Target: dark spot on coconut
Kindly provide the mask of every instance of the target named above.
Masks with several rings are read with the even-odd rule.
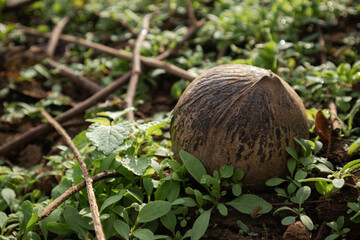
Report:
[[[242,155],[242,153],[244,150],[244,145],[241,144],[238,149],[236,155],[236,161],[240,160]]]
[[[281,136],[281,130],[278,128],[276,128],[276,135],[279,140]]]
[[[265,161],[265,155],[263,154],[260,159],[260,163],[264,163]]]

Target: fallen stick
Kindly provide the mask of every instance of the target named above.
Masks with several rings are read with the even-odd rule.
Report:
[[[76,147],[71,138],[56,120],[49,114],[43,109],[41,109],[41,113],[47,120],[56,130],[62,137],[73,153],[78,162],[84,178],[85,178],[86,187],[87,191],[89,205],[92,217],[95,232],[97,240],[105,240],[105,236],[100,219],[100,214],[96,200],[94,190],[92,185],[93,181],[88,172],[87,167],[79,151]]]
[[[103,52],[116,57],[131,61],[133,57],[133,54],[120,50],[116,49],[97,43],[91,42],[82,38],[75,37],[73,36],[61,34],[58,38],[64,41],[73,43],[92,48],[98,51]],[[154,68],[159,68],[163,69],[167,72],[184,79],[192,81],[196,77],[185,70],[178,67],[172,64],[165,62],[152,58],[141,56],[140,59],[143,64],[150,66]],[[40,37],[50,38],[52,33],[42,33],[34,29],[20,25],[17,25],[17,27],[26,33]]]
[[[341,129],[339,119],[338,121],[336,106],[333,100],[330,100],[328,105],[330,114],[330,121],[332,130],[336,133],[339,133]]]
[[[70,19],[69,17],[64,17],[64,18],[60,20],[54,28],[51,34],[48,45],[47,52],[48,57],[53,58],[58,41],[63,29]]]
[[[68,199],[76,193],[78,192],[86,187],[86,182],[84,181],[72,187],[71,187],[63,193],[53,201],[44,208],[42,212],[38,217],[39,222],[51,214],[57,207]],[[94,183],[103,179],[117,177],[121,176],[121,174],[115,171],[110,172],[106,171],[104,171],[92,177],[92,179],[93,183]]]
[[[55,69],[59,69],[60,70],[59,74],[66,77],[71,80],[77,85],[82,88],[87,90],[89,93],[94,94],[102,89],[100,86],[88,78],[83,76],[78,75],[76,72],[66,65],[60,64],[52,59],[48,59],[45,65],[49,68]],[[111,94],[110,96],[109,94],[109,98],[118,102],[118,103],[122,103],[122,100],[115,96],[116,95]]]
[[[150,19],[154,15],[152,14],[147,14],[144,18],[142,24],[142,29],[136,41],[135,47],[134,49],[132,67],[132,73],[128,86],[127,92],[125,98],[126,108],[130,108],[133,107],[133,104],[135,96],[138,80],[141,73],[141,67],[140,60],[141,52],[140,54],[142,44],[148,32]],[[126,116],[128,120],[134,121],[135,120],[134,113],[133,111],[130,111]]]
[[[84,101],[78,104],[74,107],[56,117],[55,120],[60,123],[64,122],[77,115],[83,112],[87,109],[96,104],[100,101],[104,99],[108,96],[115,91],[127,81],[131,74],[129,71],[128,73],[121,77],[117,79],[111,84],[101,90],[90,97]],[[0,156],[6,154],[12,150],[19,148],[25,144],[34,140],[45,134],[51,130],[51,126],[48,124],[41,124],[27,131],[19,136],[11,142],[0,146]]]

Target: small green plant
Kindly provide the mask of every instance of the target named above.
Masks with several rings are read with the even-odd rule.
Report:
[[[347,212],[349,214],[354,213],[354,214],[351,218],[350,216],[350,220],[356,223],[360,223],[360,197],[358,197],[357,202],[348,202],[347,205],[349,208]]]
[[[346,235],[349,231],[350,233],[350,228],[344,228],[344,216],[340,216],[336,221],[334,221],[326,223],[326,225],[330,227],[334,232],[330,235],[325,238],[325,240],[333,240],[338,238],[341,237],[341,239],[346,239]]]
[[[242,190],[240,180],[243,178],[244,174],[242,169],[238,169],[234,170],[234,167],[226,165],[222,166],[219,171],[215,170],[212,176],[208,175],[202,163],[194,156],[186,152],[181,150],[179,154],[181,159],[190,175],[199,183],[204,187],[208,194],[204,194],[198,190],[189,187],[186,189],[186,193],[194,195],[199,209],[200,215],[196,220],[190,233],[191,239],[198,239],[205,234],[205,232],[208,227],[210,217],[212,210],[217,209],[222,216],[227,216],[228,212],[227,205],[234,208],[241,213],[248,214],[255,218],[262,214],[270,212],[272,208],[271,204],[270,204],[258,196],[251,194],[242,194]],[[227,190],[221,190],[221,187],[229,188],[231,185],[231,192],[236,198],[229,202],[222,203],[220,199],[227,194]],[[207,206],[207,202],[212,203],[207,211],[203,208]],[[225,181],[228,179],[232,180],[230,184]]]
[[[296,204],[298,204],[298,207],[291,208],[287,206],[284,206],[279,208],[273,213],[274,215],[280,211],[284,211],[287,210],[295,214],[297,216],[288,216],[283,218],[281,222],[284,225],[289,225],[295,222],[297,218],[299,218],[301,222],[305,225],[307,229],[312,230],[313,230],[314,226],[314,225],[310,217],[306,215],[305,211],[304,213],[304,208],[302,208],[302,204],[308,199],[311,193],[311,191],[310,187],[306,186],[304,186],[299,189],[296,193],[296,195],[290,198],[290,201]]]
[[[299,180],[299,182],[306,182],[313,181],[317,182],[315,184],[316,188],[319,193],[328,197],[333,193],[338,191],[340,189],[346,185],[346,186],[355,187],[360,187],[360,182],[357,182],[356,185],[350,184],[345,182],[346,177],[351,177],[351,172],[354,171],[360,167],[360,159],[356,160],[354,160],[348,163],[342,167],[339,167],[337,171],[330,170],[326,171],[322,171],[322,172],[330,174],[326,178],[318,177]]]
[[[289,171],[290,175],[285,178],[287,179],[279,178],[273,178],[266,181],[266,186],[277,186],[285,182],[289,182],[288,183],[286,190],[280,187],[276,187],[275,190],[278,196],[284,197],[290,199],[295,193],[297,189],[301,187],[301,180],[305,179],[312,169],[316,168],[322,171],[326,171],[333,167],[332,164],[325,159],[320,157],[314,156],[322,149],[322,143],[318,141],[314,141],[294,138],[295,142],[301,147],[301,156],[299,156],[296,150],[291,147],[287,147],[286,150],[290,156],[287,162],[287,167]]]
[[[239,227],[240,228],[239,233],[242,236],[246,236],[244,235],[253,236],[258,236],[258,233],[250,232],[249,233],[249,229],[242,221],[238,220],[237,223],[237,224]]]

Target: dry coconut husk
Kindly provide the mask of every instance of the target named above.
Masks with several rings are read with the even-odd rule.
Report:
[[[278,76],[270,71],[262,68],[246,65],[230,64],[216,67],[205,72],[191,83],[182,95],[174,109],[171,127],[172,148],[175,154],[175,158],[180,162],[179,151],[184,150],[194,155],[203,163],[209,174],[223,165],[230,165],[243,168],[245,175],[242,185],[263,190],[265,181],[271,178],[284,176],[287,171],[287,163],[288,155],[286,151],[287,146],[295,147],[294,138],[309,138],[308,121],[302,100],[290,86]]]

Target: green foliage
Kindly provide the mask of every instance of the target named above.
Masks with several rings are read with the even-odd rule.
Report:
[[[308,199],[311,193],[311,188],[307,186],[303,186],[305,187],[302,187],[297,191],[295,196],[291,197],[290,201],[299,205],[296,209],[295,207],[291,208],[287,206],[284,206],[279,208],[275,210],[273,214],[275,214],[279,212],[280,211],[284,211],[286,210],[291,212],[297,216],[293,217],[295,216],[288,216],[283,218],[281,222],[284,225],[289,225],[295,222],[297,217],[299,217],[300,221],[305,225],[307,229],[312,230],[313,230],[314,226],[313,222],[312,221],[309,216],[308,217],[304,211],[304,208],[302,208],[302,204]]]
[[[167,128],[169,116],[134,122],[124,120],[125,113],[135,109],[113,112],[111,106],[107,103],[88,111],[86,115],[91,126],[73,139],[85,160],[91,176],[106,170],[120,173],[120,177],[102,180],[94,185],[106,238],[143,239],[199,239],[204,235],[215,212],[227,217],[229,207],[255,218],[271,211],[271,205],[257,196],[243,192],[241,181],[245,171],[226,165],[209,175],[199,160],[183,150],[180,154],[184,165],[173,160]],[[360,109],[360,94],[354,89],[360,81],[360,63],[358,59],[359,34],[355,30],[336,42],[326,39],[325,49],[319,46],[320,30],[327,34],[347,17],[359,15],[359,4],[354,1],[296,0],[277,0],[273,1],[243,0],[198,1],[192,0],[192,4],[197,18],[206,18],[206,24],[172,56],[166,60],[196,75],[216,65],[228,63],[241,63],[254,65],[270,69],[286,80],[302,98],[306,106],[313,108],[309,113],[328,104],[329,99],[335,102],[342,130],[339,136],[354,140],[347,152],[357,157],[359,146],[359,129],[357,117]],[[42,221],[36,221],[44,206],[74,185],[83,181],[79,165],[68,148],[60,145],[56,147],[60,153],[45,157],[52,170],[45,172],[38,171],[42,166],[25,169],[17,167],[8,167],[0,158],[0,234],[2,239],[50,239],[56,235],[63,238],[94,239],[93,227],[85,190],[78,192]],[[121,1],[112,0],[92,1],[45,0],[33,2],[22,14],[22,22],[42,32],[48,32],[65,16],[72,17],[62,32],[91,41],[117,47],[124,46],[123,51],[131,52],[144,15],[150,12],[157,12],[150,24],[150,30],[141,50],[141,55],[154,58],[164,51],[176,46],[187,33],[188,22],[185,1],[151,1],[147,0]],[[288,177],[269,179],[266,184],[275,188],[276,194],[299,206],[278,208],[275,212],[286,210],[293,214],[282,219],[283,225],[289,225],[299,218],[308,229],[313,229],[313,224],[303,207],[311,192],[304,182],[315,181],[315,189],[328,199],[341,188],[350,185],[345,179],[359,168],[359,159],[337,168],[321,155],[322,144],[316,140],[295,139],[297,148],[288,146]],[[18,75],[0,83],[0,97],[4,106],[4,113],[1,117],[0,125],[17,123],[25,118],[33,120],[40,117],[39,108],[44,107],[53,115],[57,115],[68,109],[69,98],[64,90],[72,87],[71,82],[58,74],[60,69],[48,70],[44,62],[20,70]],[[75,44],[66,44],[66,56],[56,59],[66,64],[79,75],[88,77],[105,87],[130,69],[129,61],[105,55]],[[136,94],[135,106],[150,98],[150,89],[172,83],[167,91],[177,100],[189,83],[182,79],[173,79],[162,69],[149,70],[142,73]],[[0,1],[0,42],[0,50],[8,47],[29,46],[29,37],[14,24],[7,23],[13,20],[12,11],[4,12],[5,1]],[[22,102],[22,84],[41,84],[46,92],[52,93],[42,100],[33,99],[29,102]],[[36,181],[46,176],[55,176],[59,181],[57,186],[53,183],[51,197],[35,188]],[[327,238],[333,239],[347,235],[340,217],[336,222],[327,223],[335,232]],[[348,202],[351,221],[359,222],[360,202]],[[238,221],[241,235],[256,236],[244,224]],[[320,56],[324,51],[328,53],[326,63],[320,65]],[[126,86],[114,93],[122,99]],[[311,133],[314,133],[314,119],[311,119]],[[189,179],[189,175],[200,185],[194,185]],[[122,21],[130,27],[125,28],[117,21]]]
[[[193,155],[181,150],[179,154],[187,170],[192,177],[205,188],[209,195],[205,195],[198,190],[189,187],[185,189],[186,193],[195,196],[195,199],[201,213],[195,222],[191,231],[191,239],[199,239],[205,232],[208,226],[211,211],[216,208],[222,216],[227,216],[228,213],[227,205],[232,207],[241,213],[248,214],[254,218],[271,211],[273,207],[267,201],[253,194],[241,194],[241,180],[244,174],[242,170],[238,169],[234,171],[234,167],[226,165],[222,166],[219,171],[215,170],[212,176],[208,175],[202,163]],[[229,188],[232,185],[232,193],[236,198],[231,201],[223,203],[221,202],[221,198],[227,194],[227,190],[221,190],[221,187]],[[204,212],[203,207],[207,205],[207,202],[212,202],[212,207]],[[232,181],[230,184],[225,180],[228,179]]]
[[[289,183],[288,184],[286,189],[278,187],[274,188],[278,196],[284,197],[290,199],[294,195],[296,190],[302,186],[301,183],[308,175],[312,170],[316,169],[322,172],[328,172],[332,171],[333,165],[328,161],[324,158],[315,156],[322,149],[322,143],[319,141],[315,141],[293,138],[302,151],[300,157],[295,149],[291,147],[287,147],[286,150],[291,157],[287,160],[287,168],[290,174],[286,179],[280,178],[273,178],[266,181],[266,185],[272,187],[281,185],[285,182]]]
[[[344,224],[344,216],[340,216],[336,221],[326,223],[326,225],[330,227],[330,228],[335,232],[325,238],[325,240],[331,240],[336,239],[340,237],[343,239],[347,238],[346,237],[346,235],[350,230],[350,228],[343,228]]]

